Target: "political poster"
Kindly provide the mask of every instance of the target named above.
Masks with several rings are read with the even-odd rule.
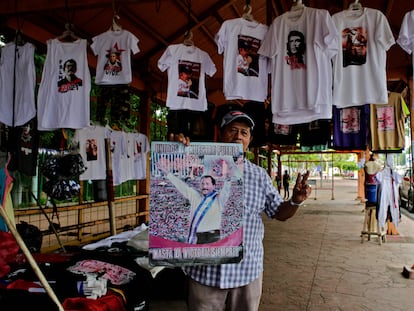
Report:
[[[150,177],[149,263],[153,266],[180,266],[235,263],[242,261],[243,253],[243,164],[244,156],[241,144],[217,143],[192,143],[188,146],[173,142],[151,142]]]

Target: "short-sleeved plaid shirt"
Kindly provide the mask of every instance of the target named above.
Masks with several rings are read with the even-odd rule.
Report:
[[[273,185],[269,176],[265,170],[245,159],[244,164],[244,202],[245,206],[244,215],[244,256],[242,262],[235,264],[209,265],[183,267],[185,273],[198,282],[205,285],[222,288],[233,288],[246,285],[260,276],[263,270],[263,260],[264,252],[263,248],[264,226],[262,219],[262,214],[264,211],[269,218],[276,213],[279,205],[284,201]]]

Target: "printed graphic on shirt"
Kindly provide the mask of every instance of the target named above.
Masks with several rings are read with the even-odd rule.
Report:
[[[63,60],[59,60],[59,69],[58,84],[57,82],[58,88],[58,93],[65,93],[72,90],[77,91],[82,85],[82,79],[76,76],[77,67],[77,63],[74,59],[70,59],[63,62]]]
[[[178,65],[178,71],[179,75],[178,79],[177,96],[192,98],[198,99],[199,95],[199,85],[201,65],[200,63],[192,62],[191,61],[179,60]]]
[[[85,146],[85,151],[87,159],[85,160],[90,161],[96,161],[98,158],[98,143],[96,138],[92,138],[90,139],[86,139]]]
[[[106,51],[108,52],[106,55],[107,60],[104,66],[104,71],[105,75],[116,76],[120,75],[120,74],[122,70],[121,53],[125,51],[126,50],[118,48],[118,44],[116,42],[113,47],[110,49]]]
[[[346,67],[350,65],[362,65],[366,63],[367,49],[367,31],[362,27],[355,27],[353,28],[346,28],[342,30],[342,43],[343,63],[343,67]]]
[[[286,45],[287,47],[287,56],[285,56],[286,63],[290,66],[291,70],[300,69],[306,69],[305,59],[306,45],[305,37],[303,33],[299,31],[294,30],[289,32]]]
[[[377,113],[378,127],[378,131],[395,131],[396,127],[395,126],[395,122],[394,111],[393,107],[378,107],[376,113]]]
[[[351,108],[345,108],[341,109],[340,114],[340,131],[346,134],[355,133],[360,133],[361,118],[360,114],[360,110],[354,107],[349,107]]]
[[[257,52],[260,46],[261,40],[248,36],[242,35],[238,35],[238,55],[236,59],[237,63],[237,69],[238,73],[248,76],[259,77],[259,56]]]
[[[280,135],[290,135],[291,133],[291,127],[290,125],[274,124],[274,133]]]

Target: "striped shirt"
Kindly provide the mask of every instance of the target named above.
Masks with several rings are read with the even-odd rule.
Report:
[[[278,207],[284,201],[273,185],[269,176],[265,170],[249,161],[245,159],[244,164],[244,202],[245,206],[244,215],[243,235],[244,239],[244,253],[243,260],[239,263],[231,264],[192,266],[182,268],[186,274],[196,281],[204,285],[222,288],[233,288],[243,286],[248,284],[252,281],[259,277],[263,270],[263,262],[264,252],[263,248],[264,226],[262,219],[262,213],[265,212],[268,217],[272,217],[277,211]]]

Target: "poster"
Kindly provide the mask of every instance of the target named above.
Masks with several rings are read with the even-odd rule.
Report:
[[[243,256],[243,152],[241,144],[212,143],[192,143],[188,146],[173,142],[151,142],[150,192],[149,253],[149,260],[151,265],[160,266],[182,266],[206,264],[213,264],[236,263],[241,261]]]

